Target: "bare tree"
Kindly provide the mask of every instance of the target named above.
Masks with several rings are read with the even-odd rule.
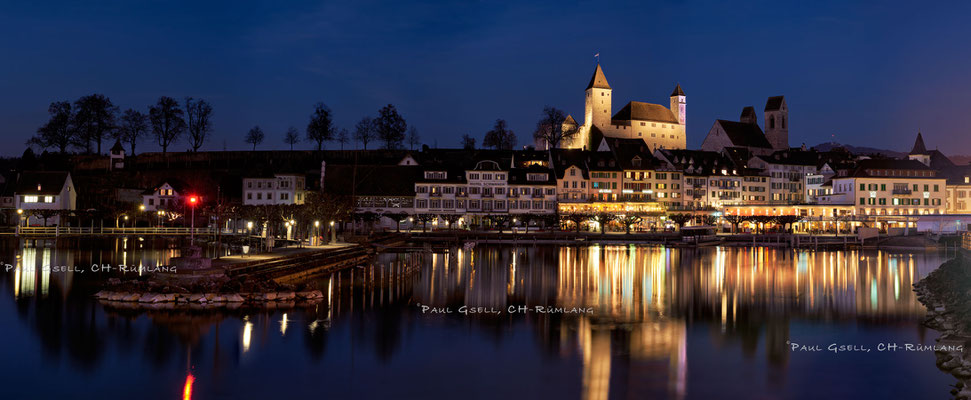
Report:
[[[74,125],[77,130],[75,145],[80,148],[84,148],[87,153],[91,153],[91,142],[97,143],[97,154],[101,154],[101,145],[103,140],[111,135],[115,127],[115,123],[118,107],[113,105],[109,98],[101,94],[92,94],[78,99],[75,103]]]
[[[265,136],[263,130],[257,125],[250,129],[247,134],[245,138],[245,142],[253,145],[253,150],[255,151],[257,145],[262,143]]]
[[[420,136],[417,130],[414,126],[411,126],[408,131],[407,140],[411,150],[415,150],[416,146],[420,145]]]
[[[306,131],[307,140],[316,142],[318,151],[323,150],[323,142],[334,140],[334,133],[333,118],[331,110],[323,103],[317,103],[311,116]]]
[[[344,149],[345,144],[347,144],[350,140],[350,136],[348,130],[345,128],[341,128],[338,132],[337,138],[335,139],[340,145],[341,151],[345,150]]]
[[[367,151],[367,144],[376,139],[376,132],[374,120],[370,117],[365,116],[355,126],[354,138],[363,145],[363,149]]]
[[[487,132],[482,143],[483,147],[491,147],[497,150],[511,150],[517,145],[517,139],[514,132],[508,128],[506,121],[502,119],[496,119],[493,129]]]
[[[50,119],[37,130],[37,134],[26,143],[29,145],[36,145],[42,148],[55,148],[61,153],[65,153],[73,141],[75,132],[73,128],[72,113],[72,106],[70,102],[64,101],[59,102],[52,102],[49,107],[48,111],[50,115]]]
[[[563,123],[566,118],[564,112],[554,107],[545,106],[541,118],[534,133],[534,138],[545,142],[550,149],[559,147],[563,144],[569,142],[578,134],[579,130],[574,127],[564,130]]]
[[[185,98],[185,112],[187,119],[187,128],[191,146],[193,153],[199,150],[202,146],[213,130],[211,119],[213,108],[204,100],[194,100],[190,97]]]
[[[161,96],[156,105],[150,107],[149,114],[153,133],[158,143],[162,148],[163,154],[167,154],[167,148],[173,143],[182,135],[186,128],[186,124],[183,118],[183,113],[177,101],[167,96]]]
[[[475,138],[468,134],[466,134],[462,136],[461,140],[461,144],[463,148],[463,149],[470,150],[474,150],[475,148],[475,142],[476,142]]]
[[[127,143],[130,147],[130,155],[135,155],[135,150],[137,142],[148,133],[148,129],[147,116],[139,111],[132,109],[128,109],[122,114],[117,132],[117,139],[123,143]]]
[[[393,105],[389,104],[378,111],[379,115],[375,122],[377,137],[384,142],[386,149],[396,149],[400,148],[402,143],[405,139],[405,134],[407,130],[407,124],[397,111]]]
[[[293,145],[299,142],[300,138],[299,137],[299,132],[296,128],[291,126],[287,131],[284,138],[284,143],[289,144],[291,152],[293,149]]]

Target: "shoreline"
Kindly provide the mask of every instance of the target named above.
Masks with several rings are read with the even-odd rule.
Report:
[[[918,301],[928,309],[924,325],[939,332],[941,336],[937,339],[937,345],[945,349],[935,351],[936,365],[941,371],[948,373],[959,381],[951,392],[957,400],[971,400],[971,355],[966,350],[971,344],[971,261],[960,252],[956,257],[944,263],[922,280],[913,285]]]

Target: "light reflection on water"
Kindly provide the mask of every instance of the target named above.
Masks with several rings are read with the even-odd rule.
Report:
[[[51,272],[46,266],[100,263],[157,265],[178,254],[174,248],[139,248],[115,241],[105,250],[73,250],[46,248],[3,248],[3,255],[17,261],[17,268],[1,276],[4,301],[0,303],[0,317],[25,346],[35,343],[45,350],[37,355],[7,348],[3,360],[27,359],[27,369],[11,361],[0,361],[0,372],[31,382],[33,373],[44,373],[65,359],[71,362],[64,379],[82,381],[109,379],[115,368],[154,372],[136,382],[170,398],[192,393],[202,399],[229,394],[249,397],[312,394],[324,387],[337,397],[379,398],[419,392],[423,398],[454,397],[456,389],[488,397],[557,397],[592,399],[643,397],[666,398],[713,398],[725,393],[708,389],[716,379],[724,390],[749,393],[752,397],[788,397],[870,395],[873,389],[818,385],[805,377],[871,373],[870,363],[917,369],[905,388],[899,388],[887,377],[888,394],[945,393],[950,380],[934,369],[932,353],[856,360],[789,352],[786,341],[837,340],[847,333],[866,340],[932,341],[917,324],[924,312],[910,286],[942,262],[941,254],[864,251],[817,252],[767,248],[672,249],[630,246],[552,247],[485,247],[432,254],[385,254],[370,268],[352,269],[314,281],[327,298],[322,304],[285,310],[245,309],[210,312],[141,312],[104,308],[86,298],[106,276]],[[592,308],[592,314],[422,315],[417,304],[457,310],[461,305],[505,309],[521,305]],[[315,378],[269,389],[266,377],[289,379],[310,374]],[[111,397],[144,393],[111,386]],[[491,373],[505,378],[501,388],[487,382]],[[462,375],[471,368],[487,371],[474,379]],[[419,378],[436,376],[434,383]]]

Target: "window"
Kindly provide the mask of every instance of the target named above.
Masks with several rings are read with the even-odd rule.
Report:
[[[252,200],[252,193],[247,193],[247,200]],[[154,200],[155,199],[149,199],[149,205],[153,205],[152,204]]]

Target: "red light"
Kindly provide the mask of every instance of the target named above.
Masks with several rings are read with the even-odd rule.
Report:
[[[189,198],[190,203],[194,204],[198,201],[197,197],[193,196]]]

